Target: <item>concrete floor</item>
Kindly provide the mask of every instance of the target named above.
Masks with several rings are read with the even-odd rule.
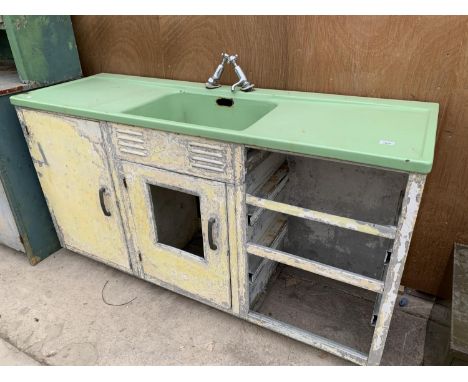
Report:
[[[23,255],[0,245],[0,349],[0,364],[97,365],[347,365],[346,361],[293,340],[226,314],[66,250],[61,250],[36,266],[31,267]],[[388,364],[420,364],[422,360],[427,306],[416,303],[404,313],[399,307],[398,319],[393,321],[384,357]],[[131,300],[127,305],[115,306],[105,304],[123,304]],[[401,356],[411,353],[411,357]]]
[[[38,366],[41,364],[35,360],[31,357],[22,352],[4,340],[0,339],[0,366]]]

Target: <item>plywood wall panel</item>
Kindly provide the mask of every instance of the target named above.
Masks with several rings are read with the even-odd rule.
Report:
[[[161,17],[161,35],[164,45],[163,53],[166,72],[164,77],[169,78],[201,82],[205,82],[220,61],[222,52],[235,53],[239,54],[239,61],[248,76],[253,78],[264,87],[283,87],[285,79],[285,50],[286,44],[283,37],[286,31],[286,19],[278,17],[249,16],[244,18],[236,18],[224,16],[182,16],[178,17]],[[237,80],[232,70],[226,70],[222,79],[223,84],[231,84]],[[252,54],[253,50],[259,54]]]
[[[102,16],[98,17],[73,17],[73,23],[83,71],[87,75],[103,72],[126,74],[137,74],[143,76],[153,76],[164,77],[163,57],[161,53],[163,46],[161,40],[159,28],[159,17],[153,16],[128,17],[124,16]],[[81,30],[90,32],[88,33],[76,33]]]
[[[223,51],[238,53],[240,63],[251,81],[259,87],[363,96],[439,102],[440,106],[438,138],[433,172],[429,176],[403,281],[404,285],[433,294],[448,290],[449,278],[444,276],[455,241],[468,242],[468,17],[456,16],[251,16],[74,16],[73,22],[83,70],[86,76],[101,72],[119,73],[204,82],[214,70]],[[226,71],[222,83],[231,85],[236,79],[230,71]]]

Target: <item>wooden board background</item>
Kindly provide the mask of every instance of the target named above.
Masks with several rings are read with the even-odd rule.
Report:
[[[438,137],[434,167],[428,179],[403,281],[404,285],[432,294],[447,295],[450,289],[450,264],[454,242],[468,243],[468,17],[458,16],[273,16],[131,16],[76,16],[72,18],[84,75],[106,72],[204,82],[217,66],[222,51],[239,54],[239,62],[251,81],[259,87],[375,97],[439,102],[440,106]],[[234,83],[234,75],[227,70],[222,83],[229,84]]]

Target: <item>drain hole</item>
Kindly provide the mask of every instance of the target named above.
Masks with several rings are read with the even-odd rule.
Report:
[[[222,106],[229,107],[233,106],[234,102],[233,99],[225,98],[218,98],[216,101],[217,105]]]

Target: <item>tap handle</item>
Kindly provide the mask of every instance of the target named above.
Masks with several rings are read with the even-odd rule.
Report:
[[[229,56],[228,54],[223,52],[224,53],[221,53],[222,60],[221,65],[225,66],[224,65],[227,63],[225,62],[229,62]]]
[[[232,55],[228,57],[228,62],[236,67],[237,66],[237,62],[236,62],[238,58],[238,55],[236,54],[234,55]]]

